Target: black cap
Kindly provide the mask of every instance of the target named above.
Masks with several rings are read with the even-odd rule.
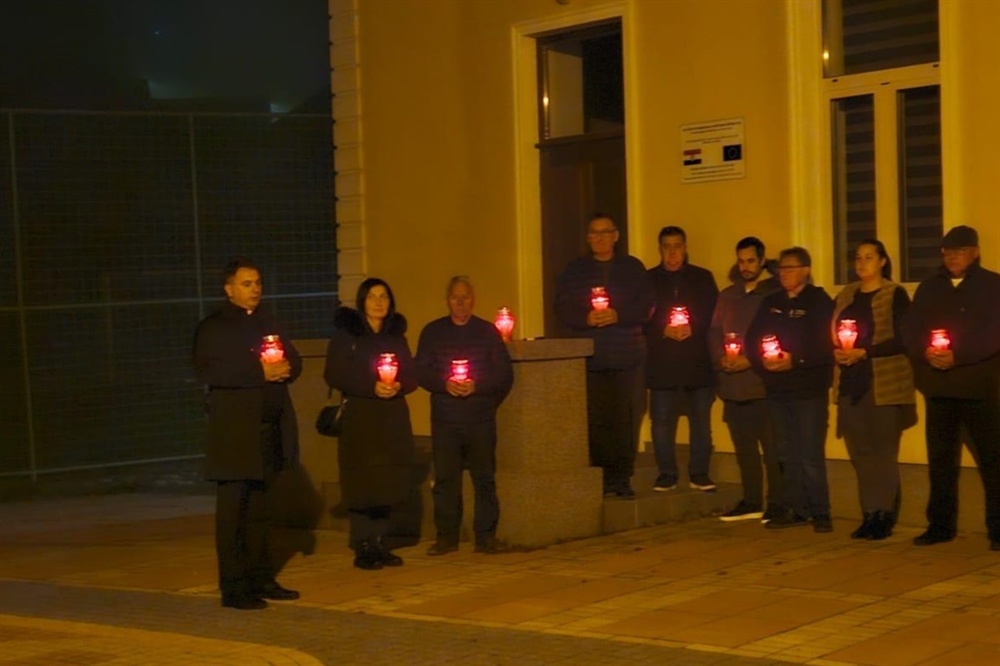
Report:
[[[942,239],[941,248],[979,247],[978,233],[974,228],[964,225],[960,225],[949,230]]]

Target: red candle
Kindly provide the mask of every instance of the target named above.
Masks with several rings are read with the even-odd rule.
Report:
[[[942,351],[950,349],[951,339],[946,329],[935,329],[931,331],[931,345],[935,350]]]
[[[778,358],[782,352],[778,338],[774,335],[767,335],[762,338],[761,345],[763,355],[765,359],[773,360]]]
[[[684,306],[676,306],[671,308],[669,319],[669,326],[683,326],[689,324],[689,310]]]
[[[724,346],[725,353],[728,358],[734,358],[740,355],[742,348],[742,344],[741,337],[736,332],[730,332],[725,335]]]
[[[285,356],[283,346],[278,335],[277,334],[264,336],[260,352],[260,359],[266,363],[276,363],[284,360]]]
[[[515,323],[515,318],[508,307],[501,307],[497,313],[494,323],[501,335],[504,342],[510,342],[512,338],[512,333]]]
[[[390,385],[394,383],[398,370],[398,362],[394,353],[382,353],[377,367],[379,379],[382,383]]]
[[[841,346],[844,350],[851,350],[853,349],[858,336],[857,321],[850,319],[842,319],[838,325],[837,336],[840,342]]]
[[[591,291],[591,303],[594,310],[606,310],[609,306],[609,298],[604,287],[602,285],[597,287],[593,287]]]
[[[456,359],[451,362],[451,375],[450,380],[458,382],[464,382],[469,380],[469,361],[466,359]]]

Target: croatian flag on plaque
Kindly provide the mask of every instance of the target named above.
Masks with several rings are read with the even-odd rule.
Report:
[[[683,150],[683,166],[689,166],[698,165],[702,163],[701,156],[702,152],[700,148]]]

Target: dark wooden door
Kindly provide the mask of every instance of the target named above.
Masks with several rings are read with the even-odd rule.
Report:
[[[592,134],[546,141],[539,145],[540,161],[544,298],[546,338],[565,336],[567,332],[560,327],[555,316],[555,279],[572,260],[589,252],[586,240],[586,230],[590,217],[597,212],[609,214],[616,220],[620,233],[616,251],[626,254],[628,245],[624,132],[616,131],[606,134]]]

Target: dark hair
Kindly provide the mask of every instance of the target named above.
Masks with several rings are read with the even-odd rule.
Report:
[[[762,259],[765,254],[765,245],[761,240],[753,236],[749,236],[741,239],[736,246],[736,252],[746,249],[751,248],[755,249],[758,259]]]
[[[260,271],[256,264],[249,258],[241,256],[237,256],[230,259],[223,269],[221,273],[223,285],[228,284],[240,269],[249,269],[254,270],[260,273]]]
[[[670,226],[666,226],[661,229],[658,236],[658,242],[662,242],[663,238],[670,236],[680,236],[686,244],[686,233],[681,227],[672,225]]]
[[[869,238],[858,243],[855,253],[861,246],[868,245],[875,247],[879,258],[884,259],[885,263],[881,269],[882,277],[887,280],[891,280],[892,270],[892,263],[883,243],[879,239]]]
[[[590,216],[587,222],[587,226],[594,221],[600,219],[606,219],[610,221],[617,231],[618,227],[617,222],[611,214],[598,211]]]
[[[795,257],[802,266],[811,266],[811,257],[809,253],[805,248],[798,246],[794,246],[781,251],[779,257],[779,265],[787,257]]]
[[[356,308],[360,315],[366,329],[370,329],[365,312],[365,301],[370,291],[376,286],[383,286],[385,289],[389,298],[389,307],[386,317],[387,320],[393,317],[396,312],[396,308],[394,295],[390,287],[384,280],[375,277],[371,277],[364,280],[358,287],[356,298]]]

